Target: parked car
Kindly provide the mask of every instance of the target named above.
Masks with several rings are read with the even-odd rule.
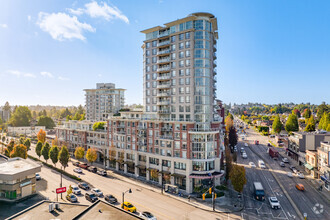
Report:
[[[86,164],[88,163],[83,163],[78,165],[80,166],[78,167],[85,169],[86,169],[90,166]]]
[[[73,194],[78,195],[82,194],[81,193],[81,191],[77,186],[73,185],[71,186]]]
[[[109,203],[113,204],[117,203],[117,199],[112,195],[108,194],[109,195],[105,195],[105,201],[109,202]]]
[[[254,167],[255,169],[256,165],[253,163],[255,162],[249,162],[249,164],[251,168]]]
[[[42,179],[41,178],[41,177],[39,173],[36,173],[35,176],[37,181]]]
[[[245,143],[245,147],[248,147],[248,143]]]
[[[130,203],[129,202],[125,202],[121,204],[121,208],[122,208],[127,211],[134,213],[136,212],[136,207]]]
[[[245,152],[242,154],[242,158],[245,159],[247,158],[247,154]]]
[[[305,179],[305,177],[303,173],[299,172],[298,175],[299,178],[301,179]]]
[[[304,185],[302,184],[297,183],[296,185],[295,185],[298,190],[300,191],[304,191],[305,189],[304,190]]]
[[[80,164],[80,162],[73,162],[74,167],[75,166],[79,166]]]
[[[103,192],[99,189],[98,188],[94,188],[90,191],[93,193],[97,196],[99,197],[103,196]]]
[[[92,166],[90,166],[86,169],[88,169],[88,171],[96,173],[97,172],[97,168]]]
[[[291,169],[293,173],[298,173],[298,171],[294,166],[290,166],[290,170]]]
[[[284,162],[280,162],[280,166],[283,167],[285,167],[285,163]]]
[[[78,184],[78,188],[79,187],[83,189],[88,190],[90,188],[88,184],[84,182],[82,182]]]
[[[70,194],[66,196],[66,199],[71,202],[77,202],[78,201],[77,197],[73,194]]]
[[[269,202],[272,209],[277,209],[281,208],[280,204],[276,197],[269,197]]]
[[[77,167],[78,168],[74,168],[73,171],[77,173],[82,173],[82,169]]]
[[[282,162],[287,163],[289,163],[289,160],[287,158],[283,158],[282,161]]]
[[[102,176],[107,176],[107,174],[106,170],[98,170],[97,173],[98,174]]]
[[[293,177],[293,173],[292,172],[288,172],[287,175],[289,177]]]
[[[144,219],[149,220],[157,220],[157,218],[149,212],[143,211],[145,212],[140,212],[139,216]]]
[[[97,195],[92,194],[94,193],[88,192],[85,194],[86,201],[87,200],[91,202],[94,202],[98,200],[99,199],[95,196]]]
[[[266,168],[265,164],[263,160],[258,160],[258,164],[259,168],[266,169]]]

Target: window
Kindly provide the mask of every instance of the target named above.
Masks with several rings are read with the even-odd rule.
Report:
[[[182,33],[183,34],[179,34],[179,40],[183,40],[184,38],[184,34]]]
[[[147,82],[146,84],[146,88],[150,88],[150,82]]]
[[[156,88],[157,84],[157,82],[155,81],[152,82],[152,87],[155,88]]]
[[[146,43],[146,48],[149,49],[150,47],[150,42]]]
[[[152,57],[152,63],[156,63],[157,59],[156,57]]]
[[[157,41],[152,41],[152,46],[155,47],[157,46]]]
[[[176,36],[171,36],[171,41],[172,43],[175,42],[176,38]]]
[[[184,106],[180,105],[179,108],[179,112],[184,112]]]
[[[190,106],[186,106],[186,112],[190,112]]]
[[[184,163],[178,162],[174,162],[174,167],[175,169],[186,170],[186,164]]]
[[[184,78],[180,78],[179,81],[179,85],[184,85]],[[181,86],[180,90],[182,88]]]
[[[146,80],[149,80],[150,78],[150,74],[146,74]]]
[[[184,94],[184,87],[180,87],[179,90],[179,94]]]
[[[176,71],[174,70],[171,71],[171,76],[174,77],[176,76]]]
[[[182,49],[184,49],[184,43],[179,43],[179,47],[180,51]]]
[[[171,68],[176,68],[176,62],[171,62]]]
[[[190,94],[190,87],[186,87],[186,94]]]
[[[152,55],[156,55],[157,53],[157,49],[155,48],[153,49],[152,50]]]
[[[184,60],[180,60],[179,63],[179,67],[184,67]]]
[[[152,71],[156,71],[157,69],[157,65],[153,65],[152,67]]]
[[[190,41],[186,41],[185,43],[185,47],[188,48],[190,48]]]
[[[190,57],[190,50],[186,50],[186,56],[187,58]]]
[[[174,104],[175,104],[176,100],[176,97],[171,97],[171,103]]]
[[[171,81],[172,86],[175,86],[176,85],[176,81],[177,80],[173,79]]]
[[[176,112],[176,110],[175,106],[171,106],[171,112]],[[174,96],[173,98],[175,98]]]
[[[146,64],[150,64],[150,58],[146,58]]]
[[[190,96],[186,96],[186,103],[190,103]]]
[[[150,50],[146,50],[146,56],[149,56],[150,54]]]
[[[171,55],[171,59],[174,60],[176,59],[176,53],[172,53]]]
[[[173,96],[174,95],[176,94],[176,88],[172,88],[171,92]]]
[[[185,38],[188,39],[190,39],[190,32],[186,32],[185,34]]]
[[[181,69],[179,71],[179,76],[184,76],[184,71],[185,70]]]
[[[187,67],[191,66],[190,65],[190,60],[188,59],[187,58],[186,62],[185,62]]]
[[[156,79],[157,77],[157,73],[153,73],[152,75],[152,79]]]
[[[175,51],[176,49],[176,45],[171,45],[171,51]]]
[[[180,60],[182,58],[184,58],[184,52],[182,51],[179,52],[179,56]]]
[[[185,82],[186,80],[186,85],[190,85],[190,78],[186,78],[186,79]]]
[[[148,96],[146,100],[147,104],[150,104],[150,98]]]
[[[184,103],[184,96],[179,96],[179,103]]]
[[[184,71],[186,72],[186,76],[189,76],[190,74],[190,69],[188,68]]]

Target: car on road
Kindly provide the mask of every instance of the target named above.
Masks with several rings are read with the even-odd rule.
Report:
[[[245,159],[247,158],[247,154],[245,152],[242,154],[242,158]]]
[[[149,212],[145,211],[141,212],[140,211],[139,217],[140,217],[147,220],[157,220],[157,218]]]
[[[285,163],[284,162],[280,162],[280,166],[283,167],[285,167]]]
[[[73,194],[78,195],[82,194],[81,193],[81,191],[76,185],[72,185],[71,187]]]
[[[276,197],[269,197],[268,200],[269,198],[269,202],[272,209],[277,209],[281,208],[280,204]]]
[[[294,166],[290,166],[290,170],[291,169],[293,173],[298,173],[298,171]]]
[[[85,195],[86,200],[91,201],[89,202],[94,202],[98,200],[97,196],[90,192],[87,192]]]
[[[77,173],[82,173],[82,169],[77,167],[78,168],[74,168],[73,171]]]
[[[299,172],[298,175],[299,178],[301,179],[305,179],[305,177],[303,173]]]
[[[234,150],[233,148],[234,152],[235,152],[239,151],[237,150],[237,146],[234,146]]]
[[[107,174],[106,170],[98,170],[97,173],[98,174],[102,176],[107,176]]]
[[[73,166],[79,166],[80,164],[80,162],[73,162]]]
[[[130,203],[129,202],[125,202],[121,204],[121,208],[122,208],[127,211],[134,213],[136,212],[136,207]]]
[[[105,195],[105,199],[104,197],[105,201],[106,201],[110,203],[110,204],[114,204],[117,203],[117,199],[112,195],[109,194]]]
[[[256,165],[253,163],[255,162],[249,162],[249,166],[252,168],[253,166],[255,169]]]
[[[297,183],[296,185],[295,185],[298,190],[300,191],[304,191],[305,189],[304,190],[304,185],[302,184]]]
[[[86,164],[88,163],[81,163],[83,164],[79,164],[79,167],[84,169],[88,169],[89,165]]]
[[[37,181],[42,179],[41,178],[41,177],[39,173],[36,173],[35,176]]]
[[[283,158],[282,161],[282,162],[287,163],[289,163],[289,160],[287,158]]]
[[[293,177],[293,173],[291,172],[287,172],[287,176],[289,177]]]
[[[84,190],[88,190],[90,187],[89,186],[86,182],[82,182],[78,184],[78,187],[84,189]]]
[[[266,169],[266,168],[265,164],[263,160],[258,160],[258,164],[259,168]]]
[[[96,173],[97,172],[97,168],[92,166],[90,166],[86,169],[88,169],[88,171]]]
[[[71,202],[77,202],[78,201],[77,197],[73,194],[70,194],[66,196],[66,199]]]
[[[248,143],[243,144],[246,146],[244,147],[248,147]]]
[[[98,188],[94,188],[90,191],[96,195],[96,196],[101,197],[103,196],[103,192],[99,189]]]

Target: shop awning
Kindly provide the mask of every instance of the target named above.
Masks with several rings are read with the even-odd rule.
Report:
[[[170,175],[176,177],[180,178],[184,178],[187,176],[180,174],[174,173]]]
[[[159,171],[159,173],[167,174],[171,174],[170,173],[169,171],[166,171],[162,170],[164,171]]]
[[[202,179],[210,179],[220,177],[224,175],[224,172],[214,172],[211,174],[212,173],[206,174],[193,174],[195,173],[190,174],[189,178]]]
[[[313,166],[307,163],[304,164],[304,165],[307,169],[312,170],[313,170]]]
[[[147,167],[144,165],[136,165],[136,167],[141,169],[145,169]]]

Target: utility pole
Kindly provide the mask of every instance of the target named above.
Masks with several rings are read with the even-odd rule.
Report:
[[[60,182],[60,187],[62,188],[62,172],[61,172],[61,182]],[[63,199],[63,197],[62,197],[62,193],[61,193],[61,199]],[[63,166],[61,168],[63,168]],[[62,170],[61,170],[62,171]]]
[[[213,177],[213,184],[212,189],[213,187],[212,194],[212,199],[213,211],[215,211],[215,177]]]

